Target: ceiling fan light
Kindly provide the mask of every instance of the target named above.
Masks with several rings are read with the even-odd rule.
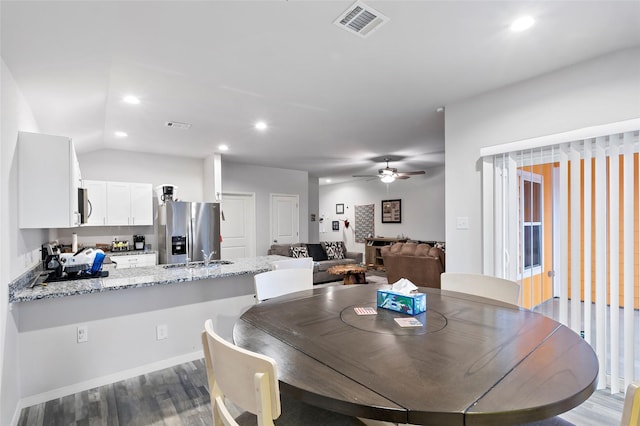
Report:
[[[395,177],[391,174],[383,174],[380,178],[380,180],[384,183],[391,183],[395,181]]]

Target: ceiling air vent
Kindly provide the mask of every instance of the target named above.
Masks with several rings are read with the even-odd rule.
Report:
[[[170,121],[165,123],[165,126],[168,127],[183,129],[189,129],[191,126],[191,124],[187,123],[178,122],[172,121]]]
[[[364,38],[366,37],[390,19],[374,9],[366,5],[360,1],[357,1],[337,18],[334,22],[336,25],[354,34],[356,34]]]

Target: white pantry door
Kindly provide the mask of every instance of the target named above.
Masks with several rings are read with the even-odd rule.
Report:
[[[271,194],[271,240],[273,244],[277,243],[282,244],[299,242],[299,195]]]
[[[249,193],[224,193],[222,197],[221,209],[224,220],[221,221],[221,235],[222,239],[221,248],[221,259],[235,259],[245,257],[256,257],[255,202],[255,194]]]

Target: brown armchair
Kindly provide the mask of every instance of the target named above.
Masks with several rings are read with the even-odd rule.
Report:
[[[445,253],[439,248],[431,246],[427,244],[408,243],[396,243],[390,246],[386,246],[381,248],[382,257],[387,276],[388,282],[392,284],[402,278],[406,278],[418,286],[427,287],[440,288],[440,274],[445,271]]]

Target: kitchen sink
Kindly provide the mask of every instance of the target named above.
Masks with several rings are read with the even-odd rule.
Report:
[[[166,269],[173,268],[186,268],[184,267],[192,268],[213,267],[221,265],[226,265],[233,264],[233,261],[223,260],[211,260],[207,266],[204,265],[204,261],[200,261],[190,262],[188,264],[182,263],[168,264],[162,266]]]

